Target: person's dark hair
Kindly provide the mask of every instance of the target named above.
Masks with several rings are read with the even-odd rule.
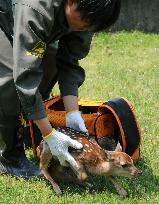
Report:
[[[89,24],[93,32],[97,32],[106,30],[109,27],[113,24],[115,23],[118,18],[120,11],[121,0],[74,0],[77,6],[77,11],[79,11],[81,15],[82,20],[89,22]]]

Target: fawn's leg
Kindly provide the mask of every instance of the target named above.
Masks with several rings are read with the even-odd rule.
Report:
[[[79,165],[80,167],[78,171],[79,172],[76,172],[70,168],[63,167],[59,165],[54,164],[49,168],[49,172],[51,173],[51,176],[55,178],[59,181],[61,181],[67,183],[74,183],[78,185],[86,187],[86,186],[93,187],[87,182],[88,178],[88,177],[84,169]]]
[[[115,188],[119,195],[121,195],[123,197],[127,197],[128,195],[128,194],[123,188],[116,180],[114,177],[110,176],[109,178],[113,184]]]
[[[76,163],[80,166],[79,167],[78,171],[74,171],[74,173],[75,173],[77,177],[77,181],[79,184],[80,185],[87,187],[91,187],[92,189],[93,185],[88,182],[88,176],[86,171],[83,165],[84,164],[82,164],[78,162]]]
[[[53,188],[57,195],[58,193],[58,195],[62,194],[62,192],[59,186],[58,185],[53,179],[50,175],[48,171],[48,169],[42,169],[41,171],[46,179],[50,182]]]
[[[42,173],[47,180],[51,183],[53,188],[56,193],[56,194],[60,195],[58,194],[62,194],[62,193],[59,186],[58,185],[53,179],[49,173],[48,171],[48,167],[50,162],[52,158],[52,155],[49,148],[44,141],[39,148],[40,160],[40,168]]]

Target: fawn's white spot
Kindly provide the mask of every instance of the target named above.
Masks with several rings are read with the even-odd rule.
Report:
[[[76,150],[77,152],[81,152],[83,150]]]

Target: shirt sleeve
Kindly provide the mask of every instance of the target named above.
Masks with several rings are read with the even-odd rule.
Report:
[[[71,32],[71,33],[62,37],[59,41],[59,46],[58,50],[57,57],[58,79],[59,86],[60,90],[62,96],[71,95],[79,96],[78,95],[78,87],[80,87],[84,81],[85,79],[85,72],[83,68],[79,65],[79,60],[80,60],[86,57],[89,51],[93,33],[89,32]]]
[[[43,15],[30,7],[22,4],[15,4],[14,9],[14,29],[13,52],[13,61],[14,59],[13,76],[15,85],[22,107],[22,108],[25,113],[27,118],[32,120],[39,119],[46,117],[46,114],[44,109],[41,95],[38,89],[43,73],[42,69],[40,65],[45,52],[46,47],[45,40],[49,32],[48,27],[49,23]]]

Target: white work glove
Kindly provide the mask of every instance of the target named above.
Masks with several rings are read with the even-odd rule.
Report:
[[[72,139],[68,136],[60,132],[53,129],[51,133],[48,135],[43,137],[43,138],[47,143],[51,151],[52,155],[56,156],[57,157],[59,161],[62,166],[67,166],[68,164],[68,163],[77,171],[79,167],[78,166],[75,160],[68,151],[68,148],[69,146],[74,148],[76,149],[80,149],[84,146],[83,145],[75,140]]]
[[[86,128],[83,118],[81,117],[81,113],[77,110],[69,112],[66,114],[66,127],[69,127],[78,131],[80,131],[88,134],[88,130]]]

